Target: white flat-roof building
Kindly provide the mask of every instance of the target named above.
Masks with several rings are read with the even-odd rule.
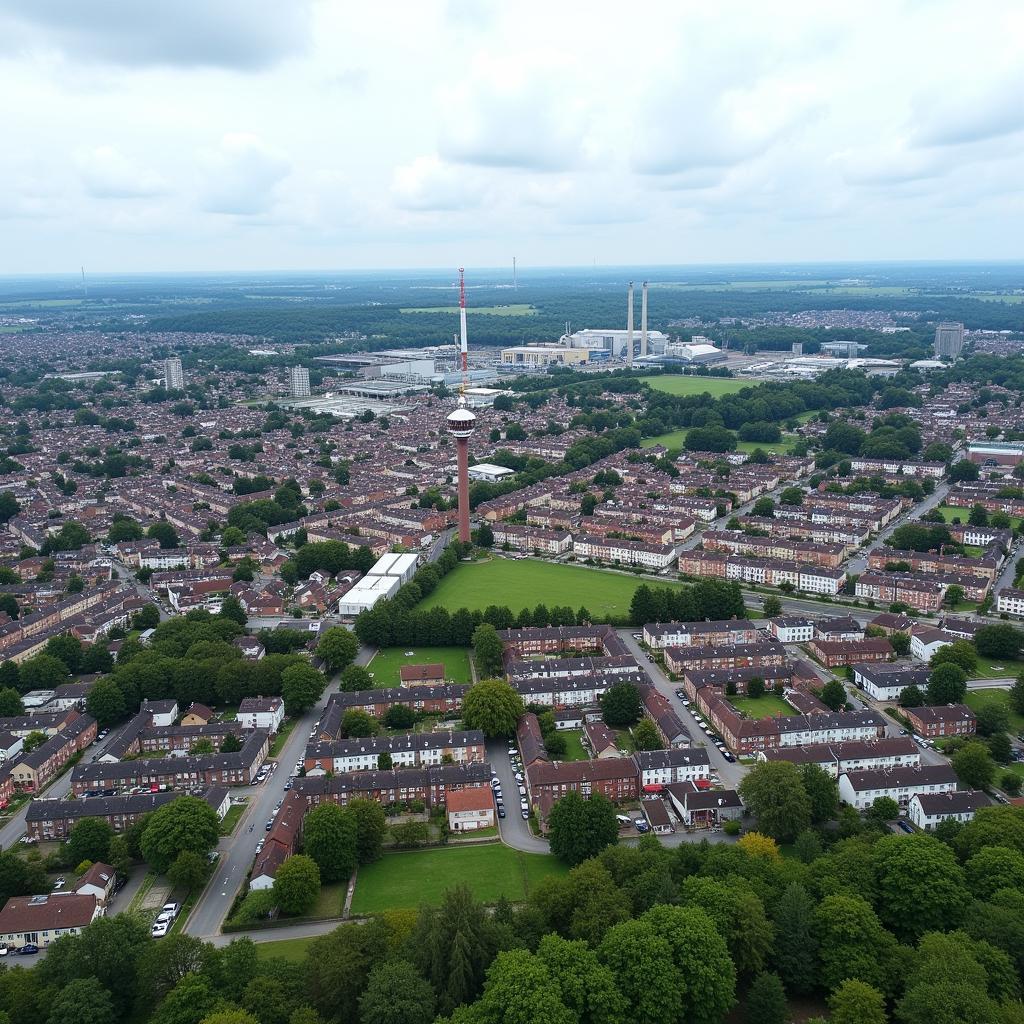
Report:
[[[409,553],[386,553],[380,557],[367,573],[367,577],[396,577],[402,586],[411,580],[416,571],[418,564],[418,555]]]
[[[625,329],[583,329],[568,335],[563,335],[559,343],[571,349],[602,350],[610,352],[613,357],[626,357],[629,332]],[[662,354],[670,339],[662,331],[650,330],[648,334],[648,353],[653,354]],[[634,330],[633,335],[634,345],[640,345],[640,331]]]
[[[492,483],[500,481],[514,475],[514,471],[506,467],[485,463],[479,463],[469,468],[469,478],[472,480],[488,482]]]
[[[361,579],[338,600],[338,615],[345,617],[355,617],[361,612],[373,607],[379,600],[392,598],[403,584],[398,576],[377,576],[367,575]]]

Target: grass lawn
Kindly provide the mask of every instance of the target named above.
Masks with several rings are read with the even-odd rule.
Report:
[[[967,524],[969,520],[971,509],[970,507],[952,507],[943,505],[938,507],[937,511],[942,515],[946,523],[952,523],[954,519],[959,519],[961,524]],[[1010,517],[1011,527],[1018,529],[1021,527],[1022,521],[1021,517]]]
[[[682,396],[700,395],[708,392],[713,398],[733,394],[743,389],[758,386],[761,382],[729,378],[677,375],[657,375],[643,378],[653,389],[661,390],[673,395]]]
[[[306,915],[310,918],[332,918],[341,916],[347,889],[347,882],[323,884],[313,909]]]
[[[422,904],[438,904],[444,891],[460,883],[468,884],[477,899],[489,903],[495,902],[503,895],[513,901],[523,901],[533,886],[548,875],[566,873],[568,868],[553,856],[521,853],[499,843],[478,846],[452,847],[386,854],[377,862],[360,868],[351,909],[353,914],[371,914],[393,909],[414,909]]]
[[[581,734],[580,730],[570,730],[568,731],[562,731],[558,734],[565,737],[567,746],[563,760],[568,761],[576,761],[589,760],[588,755],[582,743]]]
[[[237,826],[240,819],[248,806],[244,803],[236,803],[231,805],[220,825],[220,834],[226,836],[232,834]]]
[[[977,666],[974,672],[970,673],[971,678],[1014,678],[1024,671],[1024,661],[1001,658],[990,658],[979,655]]]
[[[758,719],[778,715],[794,715],[794,710],[783,699],[772,694],[767,694],[757,698],[738,696],[726,698],[732,705],[752,719]]]
[[[490,604],[504,604],[516,613],[525,607],[533,608],[538,604],[570,606],[575,610],[584,605],[599,622],[607,616],[627,616],[634,591],[644,582],[652,586],[680,585],[674,581],[646,576],[635,577],[576,566],[527,559],[521,560],[494,558],[488,561],[462,564],[445,576],[437,588],[419,607],[426,608],[442,605],[453,612],[462,607],[484,610]]]
[[[381,687],[391,687],[400,685],[400,668],[404,665],[415,665],[437,663],[444,663],[447,678],[457,683],[470,683],[471,679],[468,648],[449,646],[447,647],[389,648],[379,650],[367,667],[374,675],[373,685]],[[412,656],[407,656],[408,651],[412,652]]]
[[[1008,691],[995,688],[990,689],[970,690],[966,694],[964,702],[976,713],[984,706],[993,702],[1002,704],[1010,709]],[[1010,722],[1011,731],[1017,734],[1024,731],[1024,716],[1010,710]]]
[[[285,719],[282,723],[281,727],[270,748],[269,753],[269,757],[277,757],[283,748],[288,737],[294,728],[296,723],[296,719]]]
[[[684,443],[686,434],[690,428],[684,428],[673,431],[664,434],[642,439],[641,442],[641,447],[652,447],[658,445],[662,445],[670,449],[681,449]]]
[[[777,443],[742,441],[737,441],[737,450],[749,454],[759,448],[770,454],[774,452],[782,454],[788,453],[791,447],[800,439],[798,435],[784,432],[782,441]],[[685,441],[685,437],[689,428],[684,428],[659,435],[642,439],[640,447],[651,447],[657,445],[662,445],[669,449],[682,449]]]
[[[301,961],[305,958],[308,948],[319,936],[281,940],[256,943],[257,959],[262,960],[268,960],[274,958],[279,958],[296,963]]]

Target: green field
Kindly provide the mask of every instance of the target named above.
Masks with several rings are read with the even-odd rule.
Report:
[[[788,453],[792,445],[800,439],[796,434],[784,433],[782,441],[778,443],[743,441],[737,441],[737,450],[749,454],[759,448],[768,453]],[[682,428],[664,434],[647,438],[641,440],[641,447],[651,447],[657,445],[662,445],[669,449],[683,449],[686,434],[690,428]]]
[[[426,608],[441,605],[454,612],[462,607],[484,610],[489,604],[505,605],[517,614],[523,607],[534,608],[538,604],[570,606],[575,610],[584,605],[599,622],[607,615],[627,616],[634,591],[644,582],[660,586],[679,585],[667,580],[638,577],[568,565],[530,560],[493,559],[486,561],[461,564],[444,578],[434,592],[417,607]]]
[[[999,703],[1010,709],[1008,691],[997,688],[974,690],[967,691],[964,701],[976,714],[984,706],[990,703]],[[1010,710],[1010,727],[1012,732],[1018,734],[1024,731],[1024,716]]]
[[[653,388],[678,396],[688,396],[709,393],[713,398],[733,394],[745,388],[758,386],[761,382],[727,378],[678,375],[657,375],[640,378]]]
[[[970,678],[1014,678],[1024,672],[1024,661],[1001,658],[989,658],[979,655],[976,669],[970,673]],[[973,607],[968,604],[964,607]]]
[[[494,903],[503,895],[513,901],[521,902],[533,887],[548,875],[565,873],[568,869],[563,863],[548,855],[522,853],[498,842],[472,847],[444,848],[386,854],[380,860],[359,869],[351,910],[354,915],[379,913],[391,909],[414,909],[424,904],[437,904],[446,890],[460,883],[468,884],[477,899],[487,903]]]
[[[581,736],[580,730],[560,731],[560,734],[565,737],[567,744],[566,753],[562,759],[566,761],[579,761],[588,760],[589,756],[583,746]]]
[[[959,519],[961,524],[967,524],[971,513],[971,508],[965,507],[952,507],[943,505],[938,507],[937,511],[942,515],[946,523],[952,523],[954,519]],[[1015,529],[1020,529],[1023,521],[1020,517],[1010,517],[1011,527]]]
[[[400,668],[404,665],[412,665],[438,663],[444,663],[447,678],[457,683],[471,683],[471,676],[468,649],[459,647],[422,647],[418,648],[388,648],[379,650],[368,665],[368,669],[374,676],[373,685],[380,687],[400,686]],[[406,655],[411,651],[411,656]]]
[[[274,958],[280,958],[295,963],[301,962],[305,958],[308,948],[319,936],[308,937],[255,943],[257,958],[261,960],[268,960]]]
[[[470,310],[474,315],[478,314],[500,316],[531,316],[536,314],[536,310],[531,304],[510,304],[504,305],[481,307],[471,307]],[[400,312],[404,314],[438,313],[445,314],[458,314],[459,310],[458,305],[448,307],[413,307],[401,308]]]
[[[780,715],[792,715],[796,713],[783,699],[772,694],[767,694],[757,698],[738,696],[725,698],[737,709],[752,719],[758,719]]]

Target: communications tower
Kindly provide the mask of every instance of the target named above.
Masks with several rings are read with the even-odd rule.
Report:
[[[460,354],[462,377],[457,408],[446,417],[446,425],[449,432],[456,440],[458,489],[458,532],[460,542],[469,543],[471,538],[470,529],[469,484],[469,463],[468,442],[476,427],[476,417],[467,407],[465,393],[468,381],[468,346],[464,268],[459,268]]]

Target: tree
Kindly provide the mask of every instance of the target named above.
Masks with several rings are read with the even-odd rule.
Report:
[[[767,618],[777,617],[782,614],[782,603],[780,599],[774,595],[763,598],[763,615]]]
[[[875,799],[867,812],[867,817],[869,821],[884,828],[888,822],[896,820],[899,816],[899,803],[891,797],[881,796]]]
[[[839,801],[837,781],[817,764],[807,763],[799,766],[799,775],[810,804],[812,823],[819,825],[831,820],[837,815]]]
[[[926,699],[925,695],[915,683],[902,689],[898,699],[899,707],[908,708],[913,708],[923,706]]]
[[[4,491],[0,493],[0,523],[5,523],[17,516],[20,510],[20,506],[16,498],[12,492],[8,491]]]
[[[945,645],[932,656],[929,665],[934,668],[946,664],[958,665],[968,675],[977,668],[977,652],[973,644],[967,640],[958,640],[950,644]]]
[[[0,688],[0,717],[14,717],[23,715],[25,710],[23,703],[16,689],[10,687]]]
[[[386,751],[381,751],[377,757],[377,771],[389,771],[393,769],[393,759],[390,753]]]
[[[63,662],[68,672],[73,674],[78,671],[82,653],[82,644],[77,638],[70,634],[65,633],[51,638],[46,644],[45,653],[54,657]]]
[[[840,984],[830,996],[828,1002],[831,1013],[828,1024],[886,1024],[888,1018],[885,1008],[885,1000],[881,992],[864,982],[854,979],[848,979]]]
[[[430,984],[422,978],[410,962],[396,959],[380,964],[370,972],[365,990],[359,1000],[360,1024],[431,1024],[434,1018],[435,996]]]
[[[988,512],[983,506],[976,504],[971,508],[968,520],[971,526],[984,526],[988,525]]]
[[[354,817],[336,804],[324,802],[314,807],[305,817],[303,828],[304,852],[315,861],[323,881],[330,883],[349,879],[355,869],[357,861],[357,823]]]
[[[333,673],[340,671],[353,662],[359,650],[359,642],[354,633],[343,627],[335,626],[327,629],[321,636],[317,646],[317,654],[325,663],[329,671]]]
[[[476,543],[481,547],[488,548],[492,548],[494,544],[494,535],[493,530],[489,523],[483,522],[476,532]]]
[[[831,679],[823,687],[819,696],[824,704],[834,711],[839,711],[845,707],[847,700],[847,695],[845,689],[840,681],[836,679]]]
[[[992,701],[982,705],[976,712],[976,728],[979,735],[987,737],[1006,732],[1010,724],[1009,707],[1005,704]]]
[[[426,909],[420,912],[408,943],[412,962],[437,994],[439,1014],[449,1013],[457,1006],[471,1002],[483,988],[485,972],[504,941],[502,929],[473,897],[468,887],[462,884],[445,892],[439,907]]]
[[[995,775],[995,764],[988,748],[983,742],[973,741],[958,749],[951,759],[953,768],[961,782],[965,785],[975,789],[986,789],[990,787]]]
[[[751,515],[758,517],[772,518],[774,516],[775,504],[770,498],[762,497],[755,502],[752,508]]]
[[[87,860],[94,862],[108,862],[110,844],[115,832],[105,819],[97,817],[84,817],[76,823],[69,834],[66,846],[68,858],[71,862],[76,863]]]
[[[238,598],[234,594],[229,594],[224,597],[221,607],[220,615],[243,626],[247,625],[248,617]]]
[[[907,656],[910,652],[911,639],[908,633],[900,631],[896,631],[889,635],[889,640],[896,654],[901,657]]]
[[[952,663],[938,665],[930,674],[927,689],[927,697],[929,704],[934,706],[952,703],[961,703],[966,693],[966,686],[967,674],[960,666]]]
[[[393,704],[385,713],[383,720],[386,727],[390,729],[409,729],[413,727],[417,719],[417,713],[410,707],[404,704]]]
[[[342,692],[355,692],[371,688],[373,684],[373,678],[365,667],[352,664],[342,670],[339,680],[339,687]]]
[[[30,753],[38,748],[47,741],[47,737],[46,733],[40,730],[33,730],[24,737],[23,742],[23,753]]]
[[[379,731],[379,726],[376,720],[366,712],[358,708],[350,708],[342,717],[340,725],[340,735],[345,738],[358,738],[376,735]]]
[[[1024,632],[1009,623],[998,623],[980,627],[974,635],[974,645],[977,652],[985,657],[1004,659],[1017,659],[1024,644]]]
[[[491,677],[499,675],[502,671],[504,646],[492,624],[484,622],[479,624],[473,631],[472,638],[474,657],[478,672],[485,677]]]
[[[965,593],[963,587],[953,584],[948,587],[943,598],[943,602],[947,608],[955,608],[965,600]]]
[[[167,869],[167,877],[175,886],[190,892],[200,888],[206,881],[208,864],[207,859],[199,854],[192,850],[182,850]]]
[[[1017,850],[1001,847],[987,847],[980,850],[969,859],[965,865],[966,880],[969,888],[976,899],[989,900],[1001,889],[1015,889],[1024,891],[1024,854]]]
[[[68,675],[68,669],[62,661],[46,653],[40,653],[19,664],[19,685],[22,692],[26,692],[38,689],[54,689],[65,681]]]
[[[811,803],[797,768],[790,762],[778,761],[755,765],[741,782],[739,792],[744,802],[758,821],[758,830],[782,843],[790,842],[811,823]]]
[[[896,940],[883,926],[867,901],[858,895],[844,893],[827,896],[820,901],[815,913],[816,932],[820,959],[819,983],[831,990],[847,979],[855,978],[888,994],[893,989],[893,961],[898,949]]]
[[[289,717],[297,717],[316,704],[322,695],[326,685],[326,680],[322,674],[308,664],[300,663],[288,666],[281,674],[281,691],[285,706],[285,710]]]
[[[141,839],[141,850],[143,857],[150,866],[159,873],[165,873],[177,855],[185,849],[206,856],[217,844],[219,837],[219,820],[215,811],[202,799],[190,796],[181,796],[160,807],[148,817]]]
[[[356,856],[359,864],[368,864],[378,859],[381,855],[386,829],[385,813],[380,804],[373,800],[360,798],[349,801],[346,809],[356,822]]]
[[[151,525],[147,531],[147,537],[158,541],[161,549],[171,549],[179,547],[180,543],[178,535],[174,527],[168,522],[162,520]]]
[[[639,690],[634,684],[626,682],[612,684],[600,698],[600,704],[604,721],[608,726],[619,727],[629,726],[637,722],[641,713],[641,702]]]
[[[636,750],[646,751],[651,750],[659,750],[664,748],[664,744],[657,728],[646,716],[632,729],[633,745]]]
[[[1024,714],[1024,674],[1017,677],[1009,692],[1009,697],[1010,705],[1017,714]]]
[[[781,980],[776,973],[762,972],[756,976],[747,991],[744,1020],[752,1024],[786,1024],[789,1020],[788,1004]]]
[[[317,865],[311,857],[299,853],[286,858],[277,871],[273,887],[273,895],[278,907],[283,913],[294,916],[302,915],[311,910],[319,894],[321,883],[320,873]]]
[[[51,1004],[47,1024],[114,1024],[115,1018],[113,1003],[109,991],[94,977],[75,978],[56,993]]]
[[[782,490],[779,495],[779,500],[781,504],[796,506],[802,505],[804,493],[803,489],[798,486],[791,486]]]
[[[97,720],[98,725],[102,728],[107,728],[124,719],[127,709],[124,694],[121,688],[113,678],[101,678],[96,681],[86,698],[86,708],[89,714]]]
[[[498,679],[485,679],[470,688],[463,701],[463,719],[466,729],[481,729],[488,738],[513,735],[518,721],[524,710],[522,698],[506,681]]]
[[[220,753],[232,753],[241,751],[243,746],[241,739],[235,733],[228,733],[222,742],[220,748]]]
[[[762,677],[754,676],[747,682],[747,695],[753,699],[757,699],[765,695],[766,687],[765,682]]]
[[[772,917],[775,933],[772,957],[772,964],[788,990],[795,994],[806,994],[814,989],[817,979],[817,939],[814,929],[814,901],[802,885],[793,881],[784,891],[776,904]]]
[[[651,922],[641,919],[620,923],[609,930],[598,949],[599,960],[612,974],[615,984],[630,1008],[630,1020],[638,1024],[662,1024],[666,1021],[679,1021],[687,1019],[684,1015],[684,993],[687,989],[687,980],[676,965],[673,947]],[[729,961],[722,943],[723,956]]]
[[[594,793],[586,799],[576,792],[571,791],[554,803],[549,820],[550,846],[553,854],[571,865],[578,864],[618,841],[618,823],[616,819],[614,805],[601,793]]]

